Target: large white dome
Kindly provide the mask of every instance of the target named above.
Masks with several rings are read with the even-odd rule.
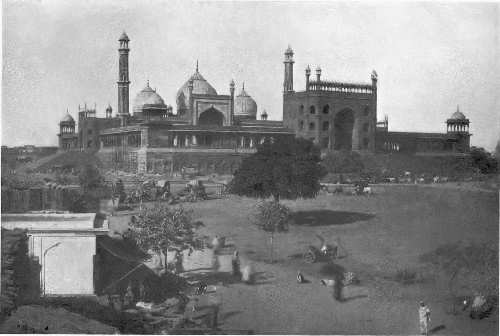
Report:
[[[180,109],[184,109],[188,108],[189,102],[189,82],[193,80],[193,94],[208,95],[217,95],[216,91],[206,80],[199,72],[197,67],[195,72],[181,87],[178,91],[176,96],[177,108]]]
[[[146,87],[138,93],[134,101],[133,110],[135,112],[142,112],[145,105],[155,105],[159,107],[164,107],[164,101],[160,95],[154,90],[149,86],[149,82],[148,80]]]

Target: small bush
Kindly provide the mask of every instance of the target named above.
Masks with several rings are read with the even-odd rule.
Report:
[[[393,279],[397,282],[404,284],[411,284],[416,283],[418,279],[418,275],[417,271],[411,269],[407,267],[406,268],[398,269],[395,274]]]

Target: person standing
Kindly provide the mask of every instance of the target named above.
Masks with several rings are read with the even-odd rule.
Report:
[[[428,335],[429,324],[430,320],[430,310],[423,301],[420,302],[419,313],[419,319],[420,333],[423,335]]]
[[[239,252],[236,250],[233,255],[232,258],[232,272],[233,276],[237,276],[237,277],[241,276],[240,265]]]

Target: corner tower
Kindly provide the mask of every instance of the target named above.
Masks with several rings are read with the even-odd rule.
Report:
[[[285,93],[288,92],[293,92],[293,66],[294,62],[293,57],[294,53],[290,46],[289,45],[285,52],[284,65],[285,65],[284,72],[284,79],[283,90]]]
[[[128,44],[130,40],[125,32],[123,32],[118,41],[119,41],[119,77],[117,82],[118,86],[118,115],[122,118],[129,116],[129,87],[130,83],[129,78],[129,74],[128,57],[130,49],[129,50]]]

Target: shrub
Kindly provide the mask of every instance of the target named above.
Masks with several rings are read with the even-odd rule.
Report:
[[[31,296],[38,293],[39,287],[35,280],[38,280],[38,276],[30,273],[35,270],[32,268],[33,264],[28,256],[28,238],[25,230],[9,230],[1,229],[1,253],[2,261],[1,265],[0,316],[5,316]]]
[[[418,272],[408,267],[404,267],[406,268],[398,269],[396,272],[394,276],[394,280],[400,283],[405,284],[411,284],[416,283],[418,279]]]

